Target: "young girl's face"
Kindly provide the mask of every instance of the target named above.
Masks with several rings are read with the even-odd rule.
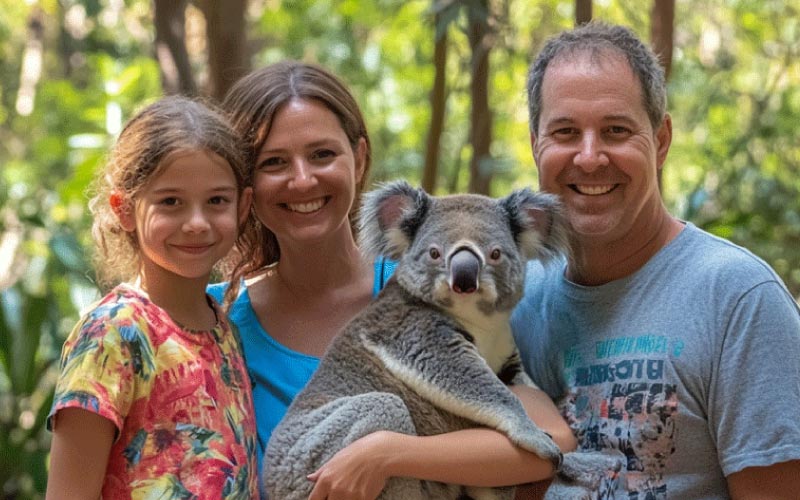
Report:
[[[144,272],[157,274],[145,278],[165,280],[178,278],[207,280],[214,265],[230,251],[236,239],[239,224],[247,215],[252,189],[247,187],[240,198],[235,177],[228,162],[214,153],[203,151],[186,151],[167,158],[168,164],[145,185],[136,197],[133,210],[127,214],[120,214],[120,221],[124,230],[136,233]]]

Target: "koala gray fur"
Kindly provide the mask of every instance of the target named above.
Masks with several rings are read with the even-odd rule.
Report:
[[[388,430],[424,437],[482,425],[505,433],[513,443],[561,466],[562,454],[550,437],[531,422],[519,400],[506,384],[529,382],[521,367],[509,324],[510,313],[521,297],[526,263],[532,258],[548,259],[566,250],[566,224],[556,197],[524,189],[498,200],[476,195],[433,197],[400,181],[366,194],[360,218],[360,245],[368,259],[380,254],[398,262],[395,274],[378,297],[335,338],[306,387],[300,392],[273,433],[266,450],[263,483],[269,498],[276,500],[307,499],[314,484],[306,478],[344,447],[374,431]],[[514,488],[478,488],[405,478],[390,478],[380,499],[513,499]],[[596,487],[600,477],[593,468],[579,464],[574,474],[591,488]],[[565,471],[571,467],[568,453]]]

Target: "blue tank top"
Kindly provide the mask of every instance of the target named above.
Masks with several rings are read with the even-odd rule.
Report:
[[[229,319],[238,330],[240,336],[245,358],[252,382],[258,440],[258,457],[259,471],[262,470],[263,455],[272,432],[284,415],[290,403],[311,377],[320,362],[319,358],[298,352],[288,348],[276,341],[263,329],[253,309],[247,287],[243,284],[229,312]],[[374,275],[373,296],[377,295],[394,271],[396,263],[379,257],[374,264]],[[209,284],[207,292],[220,302],[228,283]]]

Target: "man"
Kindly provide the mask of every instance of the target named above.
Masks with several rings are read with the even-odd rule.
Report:
[[[634,499],[800,498],[800,311],[778,276],[764,262],[747,251],[668,214],[659,191],[660,173],[670,146],[673,125],[667,112],[664,75],[654,54],[628,29],[591,23],[551,39],[531,67],[528,84],[531,142],[542,190],[561,195],[571,227],[573,252],[568,262],[543,268],[534,264],[527,272],[525,297],[511,320],[527,373],[556,401],[579,440],[579,450],[608,450],[624,459],[615,492],[604,497]]]

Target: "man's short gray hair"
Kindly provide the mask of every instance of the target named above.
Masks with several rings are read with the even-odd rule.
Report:
[[[632,31],[625,27],[595,22],[591,22],[569,31],[565,31],[549,39],[531,66],[528,74],[527,89],[530,130],[534,133],[538,132],[539,121],[542,108],[542,86],[545,73],[550,63],[556,60],[565,59],[570,55],[586,54],[593,58],[598,58],[619,55],[624,56],[635,75],[641,84],[644,106],[654,130],[659,128],[666,114],[666,83],[663,69],[653,51],[640,40]]]

